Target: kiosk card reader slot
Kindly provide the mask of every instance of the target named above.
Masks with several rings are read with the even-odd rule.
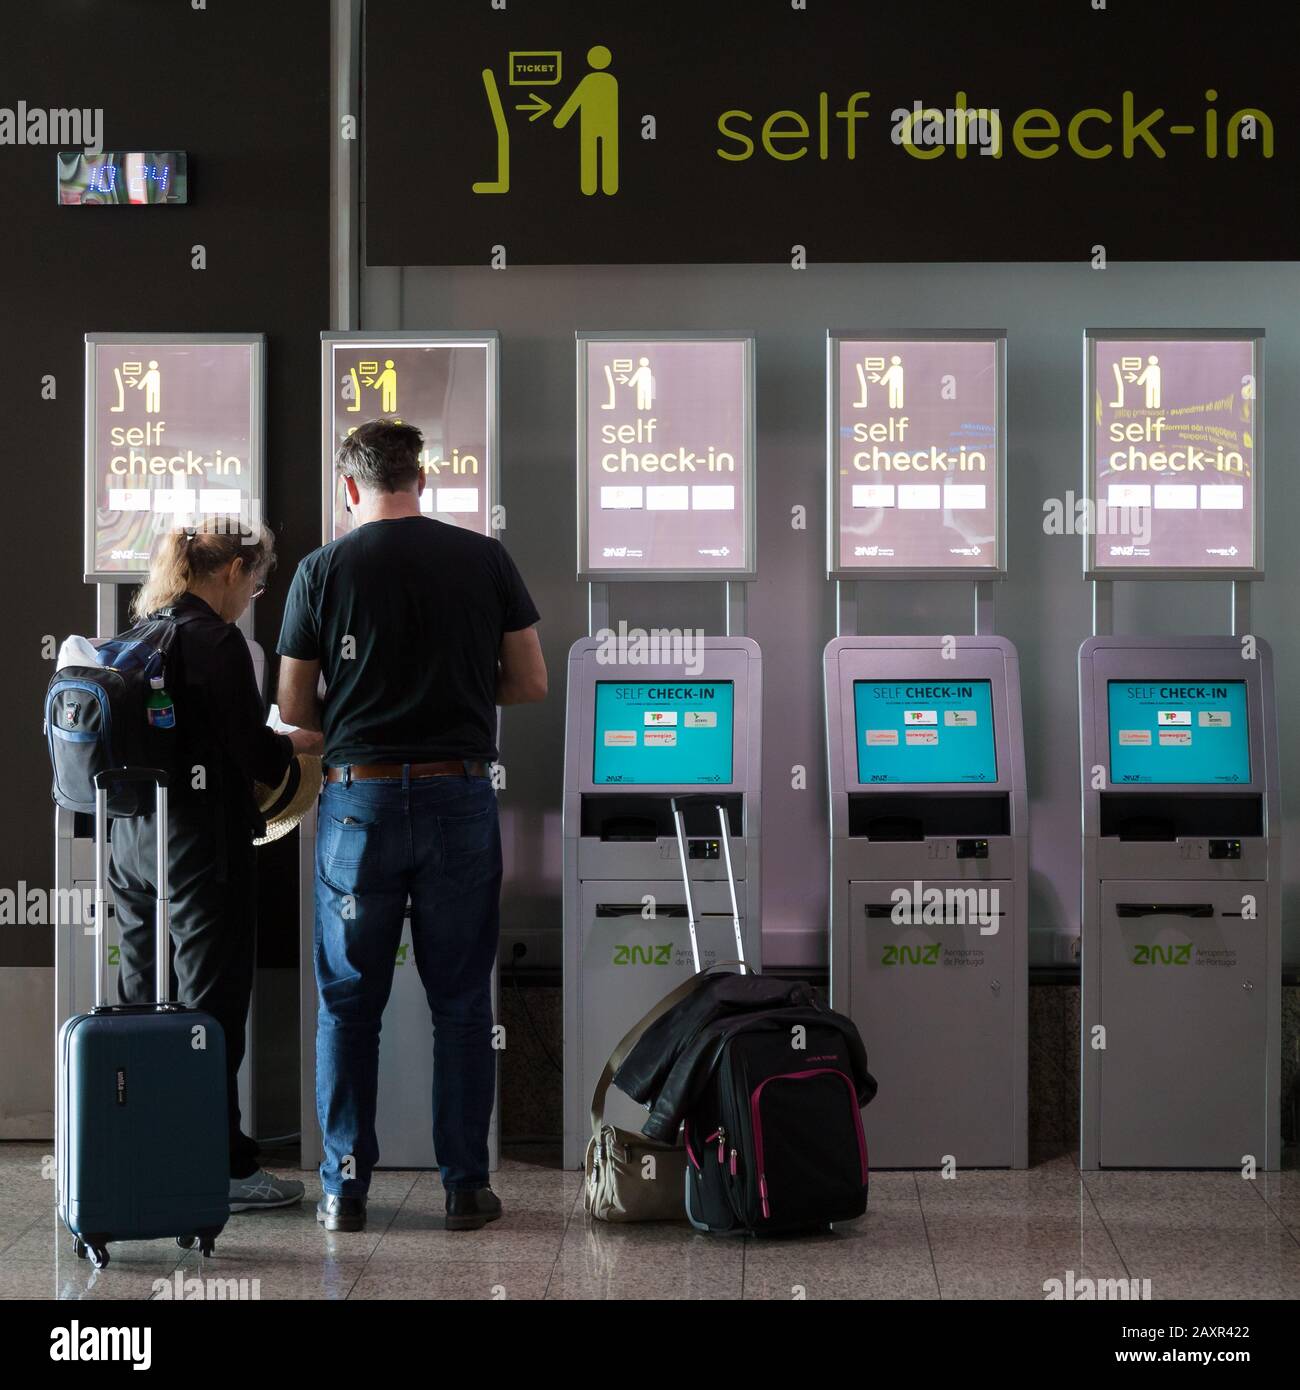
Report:
[[[1082,645],[1079,662],[1084,845],[1082,906],[1081,1167],[1200,1168],[1278,1168],[1280,1156],[1280,864],[1277,745],[1271,652],[1256,638],[1251,657],[1238,637],[1093,637]]]
[[[569,653],[564,798],[564,1164],[580,1167],[589,1137],[591,1092],[613,1047],[633,1023],[694,970],[692,934],[704,965],[736,958],[736,919],[751,966],[761,965],[759,894],[761,703],[761,659],[755,642],[741,637],[700,638],[691,671],[675,665],[609,662],[600,638],[580,638]],[[612,1088],[605,1103],[608,1120],[638,1132],[645,1112]],[[682,854],[691,865],[692,922],[683,886]],[[737,884],[733,900],[726,878],[729,862]],[[674,825],[673,800],[681,807],[681,826]]]
[[[1027,812],[1017,656],[1005,638],[839,637],[825,649],[825,672],[831,832],[831,986],[833,1007],[855,1019],[881,1087],[872,1108],[870,1142],[874,1167],[935,1168],[952,1159],[960,1167],[1025,1167],[1027,1163]]]

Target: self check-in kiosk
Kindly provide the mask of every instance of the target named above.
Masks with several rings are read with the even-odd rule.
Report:
[[[1084,643],[1080,655],[1084,852],[1083,856],[1082,1167],[1240,1167],[1253,1158],[1257,1168],[1276,1169],[1280,1155],[1280,860],[1277,740],[1270,651],[1259,641],[1246,652],[1240,638],[1093,638]]]
[[[1271,653],[1250,628],[1250,583],[1262,576],[1262,333],[1257,330],[1098,330],[1084,334],[1085,486],[1098,522],[1085,538],[1084,573],[1093,583],[1093,634],[1079,655],[1082,812],[1081,1167],[1276,1169],[1280,1159],[1281,876],[1278,748]],[[1113,580],[1222,579],[1231,582],[1230,636],[1113,636]]]
[[[725,866],[729,855],[736,883],[736,904],[748,962],[757,963],[760,952],[759,884],[761,731],[761,657],[754,641],[741,637],[702,638],[688,663],[643,664],[604,660],[609,643],[592,636],[576,642],[569,654],[563,823],[564,845],[565,1026],[564,1031],[564,1163],[579,1166],[590,1134],[591,1091],[616,1043],[638,1018],[694,971],[679,851],[670,808],[674,796],[708,793],[684,805],[687,850],[703,965],[735,958],[732,907]],[[645,1112],[613,1090],[605,1103],[609,1122],[637,1132]],[[717,806],[724,807],[728,833],[724,844]]]
[[[174,525],[211,515],[236,518],[253,529],[262,521],[265,343],[261,334],[88,333],[85,338],[84,531],[83,578],[95,587],[95,641],[107,639],[128,626],[121,597],[145,579],[156,538]],[[94,1003],[93,921],[88,909],[95,878],[92,818],[55,808],[55,1036],[67,1018],[88,1011]],[[245,1058],[239,1074],[240,1106],[245,1126],[255,1133],[256,1101],[252,1038],[257,999],[255,988],[246,1035]],[[111,903],[103,929],[108,1002],[115,1002],[120,936]],[[264,687],[265,657],[253,637],[253,604],[237,624],[248,641],[259,689]]]
[[[761,660],[757,644],[743,636],[746,580],[754,576],[754,342],[741,333],[578,333],[577,338],[577,418],[578,578],[588,582],[589,634],[571,647],[568,666],[564,804],[564,1166],[580,1167],[589,1137],[591,1094],[614,1045],[643,1014],[694,971],[681,860],[671,809],[674,796],[705,793],[682,806],[702,963],[735,959],[737,917],[747,963],[761,968],[760,872]],[[610,594],[618,581],[720,580],[725,602],[724,636],[702,636],[702,629],[610,627]],[[609,1122],[638,1132],[645,1113],[613,1089],[605,1102]],[[737,884],[732,903],[725,870],[729,859]]]
[[[992,635],[992,582],[1005,575],[1005,334],[991,331],[893,334],[846,332],[828,334],[828,574],[837,581],[838,636],[826,648],[824,660],[830,827],[830,968],[832,1005],[857,1023],[880,1087],[868,1120],[872,1163],[887,1168],[1027,1166],[1028,814],[1018,659],[1010,641]],[[918,582],[966,578],[973,584],[975,635],[864,635],[870,602],[884,593],[874,581]]]
[[[1027,810],[1018,661],[1010,642],[997,637],[838,638],[826,648],[825,667],[831,822],[831,1005],[857,1021],[881,1087],[871,1112],[870,1145],[875,1167],[936,1167],[951,1159],[960,1167],[1024,1167],[1027,1162]]]
[[[333,461],[337,445],[359,424],[381,417],[418,426],[424,436],[422,512],[444,522],[495,536],[499,525],[498,406],[499,339],[494,331],[442,334],[419,331],[322,333],[322,487],[323,539],[326,543],[347,533],[352,523]],[[433,1082],[432,1024],[428,1001],[415,963],[408,906],[380,1036],[376,1132],[382,1167],[423,1169],[436,1166],[430,1111]],[[315,1101],[317,994],[313,963],[316,818],[314,810],[300,825],[300,1099],[303,1165],[318,1164],[323,1155]],[[499,1108],[494,1108],[489,1133],[489,1167],[495,1171],[499,1160]],[[498,980],[493,972],[493,1002],[496,1015]]]

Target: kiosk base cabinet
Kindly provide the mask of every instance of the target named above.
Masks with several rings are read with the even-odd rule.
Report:
[[[895,889],[914,890],[911,883],[850,883],[849,989],[850,1014],[859,1025],[880,1089],[866,1119],[873,1168],[936,1168],[951,1160],[958,1167],[1013,1167],[1014,1010],[1017,985],[1011,882],[926,881],[925,891],[942,893],[949,904],[942,920],[927,925],[893,921]],[[976,902],[995,905],[991,923],[975,921]]]
[[[580,884],[581,951],[584,963],[578,1007],[582,1077],[598,1077],[613,1049],[632,1023],[694,973],[684,895],[680,882],[622,880]],[[729,891],[726,882],[696,880],[693,884],[702,966],[735,958]],[[612,1087],[605,1102],[608,1122],[632,1131],[639,1131],[646,1111]],[[653,900],[654,917],[643,916],[642,898]],[[681,862],[674,852],[674,871]],[[742,912],[742,933],[747,926]]]
[[[1238,1167],[1250,1156],[1262,1168],[1266,1144],[1263,1080],[1258,1061],[1267,1049],[1267,885],[1261,882],[1103,882],[1100,903],[1100,1025],[1105,1034],[1083,1041],[1097,1051],[1101,1070],[1099,1162],[1104,1167]],[[1213,1111],[1204,1102],[1211,1092],[1219,1098]],[[1243,919],[1243,898],[1256,917]]]

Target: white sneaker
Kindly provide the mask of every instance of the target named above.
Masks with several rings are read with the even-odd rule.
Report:
[[[230,1211],[234,1213],[282,1207],[300,1202],[305,1194],[305,1187],[302,1182],[275,1177],[264,1169],[260,1169],[244,1179],[232,1179],[230,1185]]]

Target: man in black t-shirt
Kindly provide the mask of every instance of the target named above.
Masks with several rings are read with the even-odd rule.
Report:
[[[279,706],[287,723],[324,732],[327,778],[320,801],[316,851],[317,1105],[324,1150],[318,1218],[329,1230],[361,1230],[371,1173],[379,1157],[375,1129],[380,1024],[391,986],[408,896],[415,961],[430,1004],[434,1028],[433,1139],[446,1195],[447,1229],[474,1229],[501,1215],[501,1203],[488,1187],[487,1138],[495,1084],[490,981],[497,948],[501,855],[495,794],[487,766],[496,758],[496,706],[544,699],[547,673],[535,629],[539,616],[515,565],[498,541],[420,515],[422,434],[413,427],[380,419],[361,426],[341,445],[336,459],[357,524],[352,532],[305,557],[294,574],[280,638]]]

